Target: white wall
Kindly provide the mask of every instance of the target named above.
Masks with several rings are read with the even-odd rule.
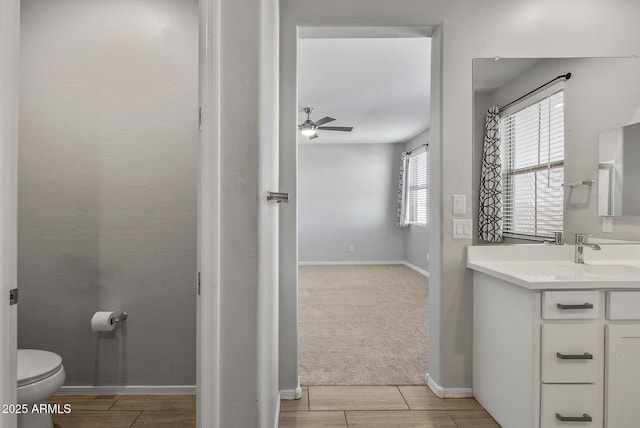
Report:
[[[296,198],[296,36],[298,26],[329,26],[406,25],[439,27],[434,36],[434,75],[432,112],[431,141],[434,221],[430,236],[430,290],[431,294],[429,348],[430,374],[435,382],[446,388],[471,387],[471,358],[472,310],[471,275],[465,268],[465,247],[472,241],[452,239],[452,194],[463,194],[470,200],[473,190],[472,163],[472,59],[478,57],[630,56],[640,54],[640,28],[635,20],[640,14],[640,3],[624,0],[603,3],[597,0],[570,0],[562,2],[547,0],[527,0],[506,3],[500,0],[443,2],[439,1],[329,0],[319,3],[313,0],[282,0],[281,5],[281,182]],[[292,207],[281,219],[281,388],[297,383],[296,308],[296,209]],[[472,211],[477,209],[477,201],[473,201]]]
[[[64,0],[22,0],[18,224],[20,305],[18,347],[49,349],[62,355],[69,385],[195,385],[195,336],[196,208],[198,129],[197,118],[198,22],[197,1],[147,0],[84,1]],[[98,335],[90,330],[90,319],[95,310],[127,310],[130,318],[113,334]]]
[[[565,212],[564,229],[568,242],[572,242],[574,233],[588,233],[596,237],[640,240],[640,218],[627,217],[623,220],[614,217],[614,234],[602,234],[598,212],[598,182],[599,133],[640,120],[640,62],[629,58],[569,58],[564,59],[547,59],[537,62],[533,67],[495,91],[491,95],[490,105],[503,105],[517,98],[558,75],[571,72],[572,76],[566,83],[564,99],[565,119],[565,182],[573,182],[591,179],[597,181],[592,187],[580,186],[570,190],[565,188]],[[481,130],[475,130],[476,139],[481,136]],[[482,146],[481,140],[477,139],[476,144]],[[474,177],[474,182],[479,183],[479,177]],[[514,241],[506,240],[508,244]]]
[[[298,176],[299,262],[338,261],[404,261],[404,242],[403,229],[396,225],[397,189],[401,154],[404,148],[404,144],[325,144],[301,143],[298,147],[299,153]]]
[[[426,226],[410,225],[404,229],[404,251],[405,261],[428,272],[429,270],[429,261],[426,259],[429,252],[429,230],[431,226],[430,220]],[[429,144],[429,131],[427,130],[413,138],[405,144],[404,151],[410,151],[424,144]],[[429,215],[431,210],[429,208]]]

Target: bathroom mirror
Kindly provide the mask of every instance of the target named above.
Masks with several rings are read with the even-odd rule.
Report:
[[[477,58],[473,60],[473,81],[474,198],[479,201],[480,172],[485,123],[488,109],[493,106],[502,107],[560,75],[571,73],[570,79],[564,82],[564,125],[563,228],[565,232],[575,230],[595,234],[601,229],[599,216],[640,216],[640,144],[640,138],[636,130],[640,127],[640,59],[631,57],[607,58],[501,58]],[[636,143],[627,143],[626,138],[623,146],[625,162],[635,166],[616,180],[615,174],[621,174],[612,158],[601,158],[601,137],[615,139],[609,133],[624,134],[625,128],[627,134],[635,133]],[[622,187],[617,186],[620,178],[624,178]],[[607,152],[615,150],[612,146]]]
[[[640,216],[640,122],[604,131],[599,134],[598,206],[598,215],[603,216]]]

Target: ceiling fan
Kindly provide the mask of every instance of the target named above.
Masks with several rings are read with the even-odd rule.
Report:
[[[318,130],[343,131],[348,132],[352,131],[353,127],[351,127],[321,126],[336,119],[327,116],[314,122],[310,118],[310,114],[313,109],[310,107],[306,107],[302,110],[307,114],[307,119],[303,123],[298,125],[298,127],[302,134],[306,136],[310,139],[318,138],[317,131]]]

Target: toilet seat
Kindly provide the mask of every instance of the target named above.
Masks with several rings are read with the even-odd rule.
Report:
[[[62,358],[58,355],[52,352],[42,350],[26,349],[17,349],[17,384],[18,388],[38,382],[51,376],[61,370],[62,366]]]

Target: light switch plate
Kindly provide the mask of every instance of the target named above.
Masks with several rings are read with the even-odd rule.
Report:
[[[466,199],[465,195],[453,195],[453,214],[459,214],[464,215],[466,211]]]
[[[602,232],[605,233],[613,233],[613,218],[611,217],[602,217],[601,223],[602,227]]]
[[[453,239],[472,239],[472,219],[453,219]]]

